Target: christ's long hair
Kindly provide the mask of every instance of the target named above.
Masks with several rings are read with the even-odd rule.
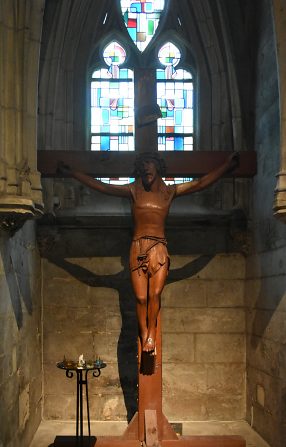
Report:
[[[157,171],[160,176],[165,176],[166,171],[166,167],[165,162],[164,160],[160,158],[157,152],[145,152],[140,154],[136,157],[135,164],[135,169],[134,174],[136,178],[141,176],[143,173],[143,162],[147,161],[151,161],[155,164],[156,168]]]

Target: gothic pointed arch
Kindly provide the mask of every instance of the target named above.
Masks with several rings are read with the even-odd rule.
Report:
[[[153,69],[152,60],[164,34],[172,37],[173,41],[186,49],[186,63],[190,69],[195,66],[196,90],[196,100],[197,114],[194,120],[195,150],[218,150],[243,149],[243,131],[239,91],[233,63],[231,59],[232,51],[229,40],[225,14],[219,11],[219,2],[207,0],[203,2],[180,2],[169,0],[165,14],[152,40],[140,56],[136,50],[132,48],[131,41],[123,19],[119,14],[118,2],[109,0],[105,2],[89,1],[83,3],[77,0],[73,2],[57,4],[47,1],[45,15],[47,22],[44,26],[39,89],[39,125],[38,140],[40,149],[61,148],[65,149],[90,150],[89,135],[88,93],[87,80],[100,42],[113,33],[122,36],[121,41],[129,54],[129,62],[140,68]],[[53,23],[61,23],[63,26],[53,26]]]

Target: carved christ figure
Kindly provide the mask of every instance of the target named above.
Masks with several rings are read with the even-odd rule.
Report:
[[[203,190],[215,182],[226,173],[232,171],[238,164],[238,153],[232,153],[223,164],[199,179],[184,183],[167,186],[162,179],[165,169],[163,160],[154,152],[147,152],[139,155],[135,163],[135,182],[124,185],[113,185],[104,183],[78,171],[74,171],[60,163],[59,170],[63,173],[71,176],[90,188],[109,195],[128,198],[131,203],[134,225],[133,239],[130,250],[130,270],[131,280],[136,299],[136,306],[140,339],[143,351],[154,354],[156,349],[156,331],[157,319],[161,303],[161,295],[168,272],[170,263],[165,236],[165,222],[172,201],[177,197]]]

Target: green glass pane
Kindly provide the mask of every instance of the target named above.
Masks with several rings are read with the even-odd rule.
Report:
[[[148,20],[148,35],[149,35],[153,36],[154,32],[154,21],[150,20]]]

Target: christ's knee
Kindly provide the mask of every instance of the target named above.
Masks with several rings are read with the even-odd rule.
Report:
[[[160,303],[161,294],[159,290],[157,291],[155,290],[152,294],[151,293],[149,297],[150,301],[150,302],[157,303],[155,304]]]
[[[138,304],[142,306],[146,306],[147,304],[147,297],[144,295],[140,296],[142,295],[137,296],[139,295],[136,296],[137,304]]]

